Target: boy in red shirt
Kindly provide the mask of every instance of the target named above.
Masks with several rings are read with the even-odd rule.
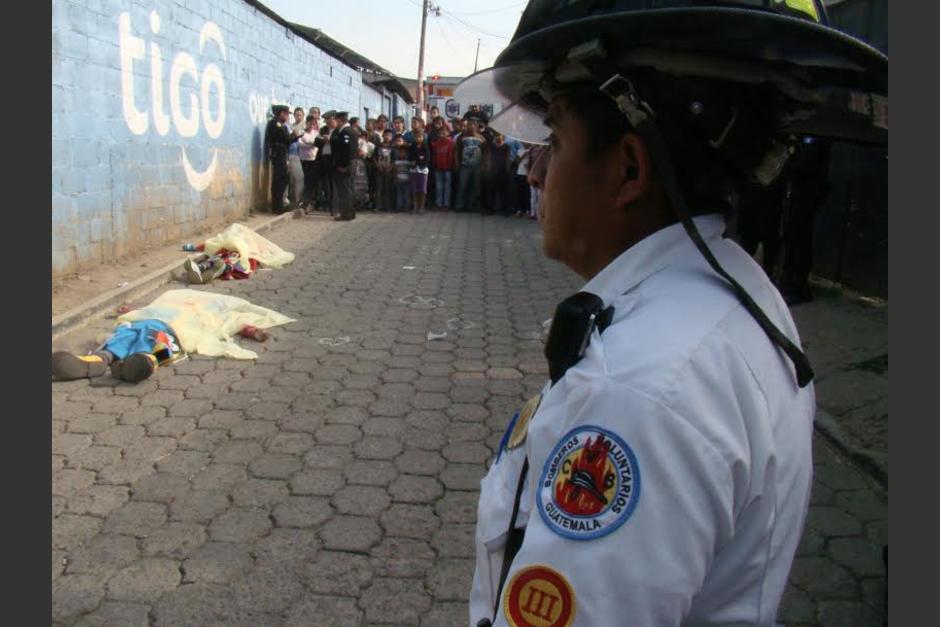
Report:
[[[431,141],[432,168],[434,172],[434,188],[435,196],[434,203],[437,208],[446,210],[450,207],[452,171],[456,168],[455,155],[455,144],[446,129],[442,127],[437,130],[436,135]]]

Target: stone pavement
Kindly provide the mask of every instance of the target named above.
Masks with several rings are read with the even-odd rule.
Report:
[[[793,308],[793,314],[799,328],[804,347],[816,371],[817,425],[848,454],[886,485],[888,469],[888,304],[861,302],[832,290],[819,289],[815,301]]]
[[[537,224],[515,219],[431,213],[422,216],[366,214],[344,225],[307,217],[267,235],[298,257],[288,269],[261,273],[246,282],[217,282],[206,289],[239,295],[299,320],[274,330],[268,343],[251,345],[260,355],[256,362],[196,357],[157,372],[153,378],[136,386],[100,379],[52,384],[53,623],[64,625],[464,625],[471,569],[478,482],[512,411],[542,386],[547,372],[542,353],[545,324],[557,301],[581,287],[580,279],[558,264],[542,259]],[[789,625],[880,625],[884,580],[879,547],[887,538],[886,496],[817,437],[815,496],[781,618]],[[87,348],[114,323],[105,320],[62,340],[75,349]]]

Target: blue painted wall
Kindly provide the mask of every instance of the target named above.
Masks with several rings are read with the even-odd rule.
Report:
[[[367,83],[363,83],[361,89],[359,115],[361,118],[361,124],[364,129],[367,118],[376,118],[383,113],[383,92],[376,89]]]
[[[182,240],[198,231],[246,217],[252,207],[265,204],[267,192],[261,145],[272,101],[309,108],[360,110],[361,74],[302,38],[242,0],[76,0],[52,0],[52,253],[53,277],[110,261],[144,246]]]

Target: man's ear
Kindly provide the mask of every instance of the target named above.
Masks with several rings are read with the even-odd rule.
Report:
[[[646,145],[636,133],[628,133],[622,137],[618,144],[616,156],[618,183],[616,194],[617,207],[627,207],[635,203],[648,192],[652,175],[652,165]]]

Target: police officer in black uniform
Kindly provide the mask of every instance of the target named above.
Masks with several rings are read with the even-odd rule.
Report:
[[[272,112],[274,117],[268,122],[265,133],[265,143],[266,158],[271,162],[271,193],[272,213],[279,214],[284,212],[283,200],[289,178],[287,160],[288,146],[299,138],[292,133],[287,121],[290,115],[290,108],[286,105],[272,105]]]
[[[790,158],[784,173],[787,187],[787,196],[784,227],[784,261],[781,294],[790,306],[812,301],[812,294],[809,284],[809,276],[813,263],[813,241],[817,210],[825,200],[829,189],[828,179],[831,143],[828,139],[809,136],[804,138]]]
[[[358,135],[355,130],[348,122],[348,113],[344,111],[336,112],[337,126],[338,130],[333,133],[330,139],[334,170],[334,199],[338,215],[334,219],[340,221],[347,221],[355,218],[355,208],[353,202],[352,177],[352,161],[356,156],[358,148]]]

